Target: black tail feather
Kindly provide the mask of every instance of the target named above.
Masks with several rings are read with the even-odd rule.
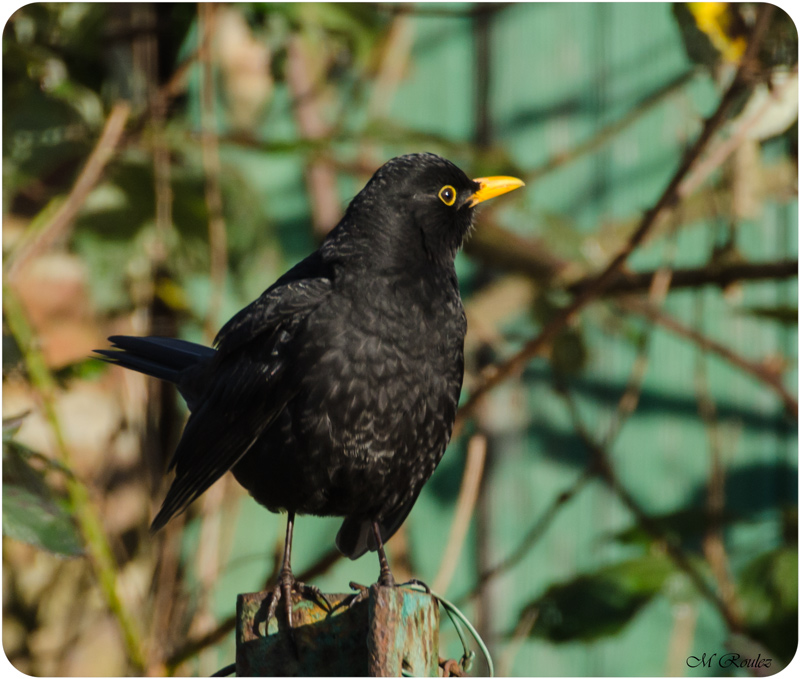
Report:
[[[192,366],[201,360],[209,358],[214,355],[215,349],[175,338],[152,337],[113,336],[108,338],[114,349],[94,350],[102,360],[164,380],[177,383],[183,370]]]
[[[341,553],[352,560],[357,559],[368,551],[377,551],[377,543],[373,533],[371,520],[349,517],[344,520],[336,537],[336,546]],[[413,497],[379,522],[381,539],[384,544],[396,533],[407,517],[416,502],[419,490]]]

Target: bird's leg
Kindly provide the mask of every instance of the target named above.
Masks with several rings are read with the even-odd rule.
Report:
[[[314,597],[325,602],[330,610],[330,603],[321,593],[318,587],[309,585],[296,580],[291,569],[291,555],[293,535],[293,529],[295,514],[292,510],[288,514],[283,560],[276,584],[271,593],[266,619],[267,623],[276,613],[278,602],[283,598],[287,624],[291,635],[293,630],[292,601],[291,595],[293,591],[301,593],[306,598]]]
[[[380,568],[380,574],[378,584],[382,586],[396,586],[396,583],[389,567],[381,537],[379,525],[377,521],[373,521],[372,525],[374,534],[377,544]]]
[[[284,599],[288,628],[293,628],[291,593],[294,577],[291,570],[291,551],[293,535],[294,513],[290,511],[288,514],[282,566],[278,576],[276,585],[270,595],[270,602],[268,607],[266,619],[268,623],[276,613],[278,603],[282,597]]]
[[[377,521],[373,521],[372,525],[374,536],[376,540],[380,567],[380,574],[377,584],[381,586],[393,587],[397,586],[394,578],[389,567],[382,540],[380,533],[380,529]],[[351,607],[357,603],[366,599],[369,595],[369,588],[354,582],[349,582],[351,589],[359,591],[351,597],[348,606]]]

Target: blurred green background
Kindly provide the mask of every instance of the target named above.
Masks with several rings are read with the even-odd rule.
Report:
[[[228,477],[161,534],[151,537],[146,529],[165,490],[163,472],[186,412],[170,388],[86,358],[113,333],[172,335],[209,343],[222,323],[313,249],[376,168],[399,153],[436,151],[474,176],[506,174],[522,177],[528,186],[481,211],[476,232],[456,263],[469,319],[464,402],[486,374],[538,334],[621,248],[645,211],[654,205],[735,74],[761,6],[746,4],[332,4],[125,4],[35,3],[14,12],[3,34],[3,419],[3,647],[13,665],[32,675],[209,674],[234,660],[232,621],[237,593],[261,590],[276,570],[286,520],[258,506]],[[772,659],[770,674],[792,659],[797,645],[797,36],[791,19],[778,9],[770,17],[753,82],[689,175],[697,180],[629,259],[626,271],[522,371],[490,392],[462,427],[388,554],[397,573],[422,579],[463,608],[487,641],[499,673],[519,676],[748,675],[748,668],[694,665],[702,653]],[[377,579],[377,560],[342,561],[331,552],[339,520],[298,518],[292,565],[327,593]],[[441,656],[460,658],[461,644],[445,620]],[[479,488],[474,506],[467,502],[469,482]]]

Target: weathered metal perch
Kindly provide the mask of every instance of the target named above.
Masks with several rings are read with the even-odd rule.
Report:
[[[399,587],[382,587],[374,584],[369,590],[369,598],[349,608],[350,594],[325,594],[332,607],[330,611],[314,602],[293,594],[294,636],[298,652],[294,651],[280,607],[276,618],[272,618],[266,628],[264,619],[268,601],[268,591],[239,595],[237,602],[236,676],[400,676],[404,671],[415,676],[438,676],[439,610],[436,600],[429,594]]]

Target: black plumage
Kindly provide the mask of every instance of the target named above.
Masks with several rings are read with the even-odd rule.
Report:
[[[380,550],[382,584],[393,582],[381,546],[402,524],[443,455],[452,431],[463,378],[463,347],[466,325],[453,260],[471,226],[476,203],[522,185],[521,181],[503,176],[472,180],[452,163],[433,154],[414,154],[392,159],[376,172],[317,251],[289,271],[220,329],[214,349],[169,338],[111,337],[115,349],[97,352],[119,365],[174,382],[192,411],[172,461],[176,477],[152,526],[157,531],[229,470],[257,501],[270,510],[290,513],[282,592],[295,585],[289,562],[294,513],[344,516],[335,544],[353,560],[368,550]]]

